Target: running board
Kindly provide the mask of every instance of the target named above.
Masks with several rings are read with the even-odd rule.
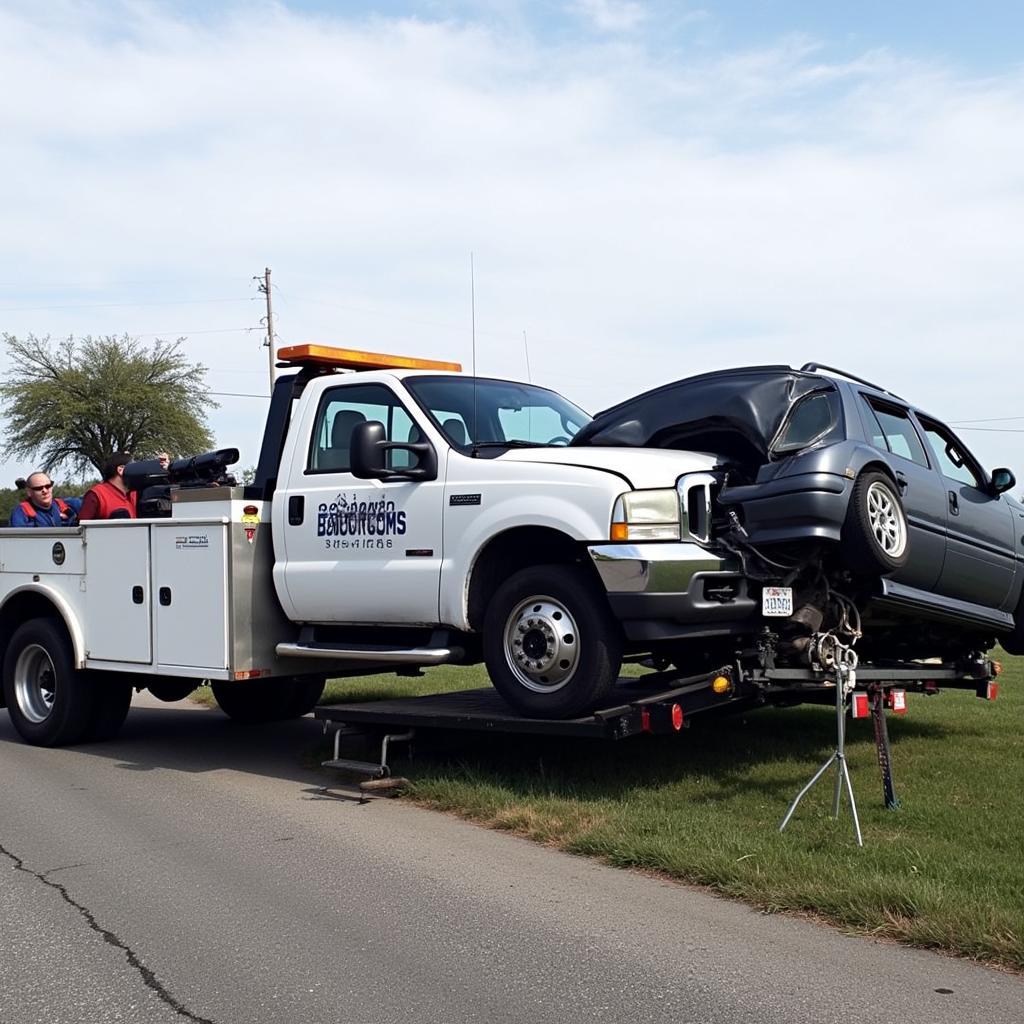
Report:
[[[400,648],[386,645],[352,644],[341,646],[325,642],[283,642],[276,645],[276,653],[282,657],[311,658],[366,663],[396,665],[430,666],[446,663],[462,655],[461,649],[449,647],[426,647]]]
[[[981,605],[934,594],[882,578],[882,595],[874,598],[873,603],[935,619],[963,623],[967,621],[972,625],[988,627],[998,631],[1013,630],[1014,618],[1010,613],[994,610]]]

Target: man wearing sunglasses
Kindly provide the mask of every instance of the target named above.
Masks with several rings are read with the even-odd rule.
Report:
[[[11,514],[10,523],[12,527],[66,527],[78,525],[78,513],[82,499],[74,498],[63,499],[54,496],[52,481],[45,472],[35,472],[28,477],[26,483],[27,499],[16,506]]]

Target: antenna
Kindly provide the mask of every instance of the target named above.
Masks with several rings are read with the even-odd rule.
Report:
[[[478,439],[477,384],[475,326],[475,288],[474,255],[472,250],[470,254],[471,302],[471,335],[472,357],[473,391],[473,418],[471,442],[475,443]],[[475,447],[473,450],[475,455]]]
[[[524,328],[523,333],[523,337],[524,349],[527,373],[528,382],[532,384],[532,376],[530,366],[529,355],[526,330]]]

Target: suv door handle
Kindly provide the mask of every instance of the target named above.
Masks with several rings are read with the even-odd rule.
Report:
[[[294,495],[289,497],[288,508],[288,521],[289,525],[302,525],[304,518],[304,495]]]
[[[956,492],[951,489],[948,493],[950,513],[955,516],[959,515],[958,497]]]

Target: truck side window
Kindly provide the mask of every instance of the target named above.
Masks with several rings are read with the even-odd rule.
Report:
[[[886,449],[894,454],[928,468],[930,464],[923,445],[917,432],[906,411],[897,407],[877,402],[863,395],[869,409],[869,422],[878,424],[881,436],[875,434],[872,439],[876,447]]]
[[[422,439],[419,430],[405,409],[390,389],[380,384],[355,384],[329,389],[321,398],[314,427],[307,464],[307,472],[316,473],[349,472],[351,467],[350,444],[353,429],[362,422],[377,421],[384,425],[387,439],[397,441],[418,441]],[[390,452],[392,468],[406,468],[415,458],[408,451]]]

